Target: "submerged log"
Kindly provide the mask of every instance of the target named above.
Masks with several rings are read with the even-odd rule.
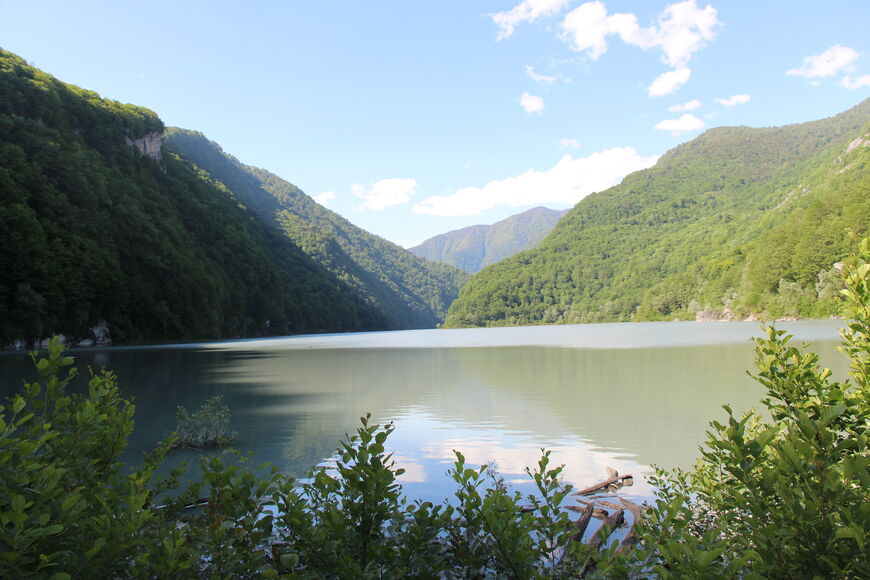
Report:
[[[592,538],[590,542],[590,547],[596,550],[598,550],[610,536],[613,531],[624,523],[624,510],[618,509],[607,517],[603,522],[601,527]]]
[[[647,508],[639,505],[623,498],[619,498],[621,502],[632,515],[633,519],[629,530],[617,549],[617,553],[622,553],[632,548],[638,541],[638,537],[636,529],[637,524],[643,516]]]
[[[602,524],[601,528],[597,531],[590,541],[589,546],[596,552],[600,550],[610,536],[612,532],[624,522],[624,510],[619,509],[607,517]],[[579,577],[584,578],[595,570],[597,566],[597,558],[594,556],[588,559],[579,576]]]
[[[566,509],[580,513],[575,523],[577,530],[571,537],[573,541],[581,541],[589,526],[592,517],[603,520],[600,527],[594,532],[588,544],[592,551],[583,566],[579,577],[586,577],[596,569],[600,551],[607,546],[615,530],[626,523],[626,510],[632,515],[629,529],[615,550],[621,553],[627,551],[637,544],[639,539],[636,529],[637,524],[642,518],[647,508],[620,497],[614,493],[607,493],[591,496],[595,492],[601,490],[615,491],[624,485],[628,486],[633,484],[633,476],[629,474],[621,475],[614,469],[608,467],[606,480],[575,493],[574,496],[586,496],[586,499],[576,498],[578,506],[566,506]],[[622,505],[602,498],[618,500]],[[609,514],[604,508],[612,510]]]
[[[605,509],[597,507],[593,502],[588,502],[578,499],[577,501],[582,504],[586,507],[572,506],[566,506],[566,509],[577,512],[585,512],[587,506],[588,507],[592,507],[593,511],[592,516],[598,519],[605,519],[609,514]]]
[[[572,537],[572,540],[577,541],[581,541],[587,529],[592,517],[594,509],[593,505],[587,505],[582,511],[581,515],[575,523],[577,530]]]
[[[620,505],[611,502],[605,501],[597,501],[596,504],[614,510],[624,509],[624,507]]]
[[[602,489],[613,487],[617,487],[620,485],[633,485],[633,476],[629,474],[624,475],[617,475],[599,483],[579,491],[573,495],[589,495]]]
[[[639,505],[624,498],[619,497],[619,500],[628,511],[634,516],[635,520],[641,519],[646,511],[647,511],[648,507]]]

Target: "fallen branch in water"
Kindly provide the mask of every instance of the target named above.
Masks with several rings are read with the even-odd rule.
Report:
[[[594,535],[588,544],[595,552],[599,551],[608,539],[613,531],[624,523],[624,509],[619,509],[608,516],[603,522],[601,527]],[[593,571],[597,565],[596,559],[592,558],[587,563],[579,577],[585,577]]]
[[[602,525],[590,541],[590,547],[596,550],[600,548],[604,542],[608,539],[610,535],[613,531],[624,523],[624,510],[618,509],[611,514],[603,521]]]
[[[608,512],[601,508],[596,508],[593,503],[581,501],[586,507],[574,506],[566,506],[566,509],[577,512],[584,513],[587,507],[591,507],[593,509],[592,513],[592,517],[595,517],[597,519],[604,519],[608,516]]]
[[[602,506],[609,509],[614,510],[624,509],[624,506],[620,505],[607,501],[596,501],[595,504]],[[581,499],[577,501],[582,501]]]
[[[572,540],[577,541],[581,541],[587,529],[593,515],[594,506],[588,505],[582,511],[581,515],[575,523],[577,530],[572,537]]]
[[[611,468],[607,468],[609,476],[606,480],[577,492],[573,495],[589,495],[602,489],[611,488],[617,488],[622,485],[629,486],[633,485],[633,476],[630,474],[622,475],[620,476],[617,471]]]
[[[625,552],[634,546],[638,540],[636,529],[637,524],[643,516],[647,508],[630,501],[623,498],[619,498],[621,502],[632,515],[633,519],[629,530],[617,550],[617,553]]]

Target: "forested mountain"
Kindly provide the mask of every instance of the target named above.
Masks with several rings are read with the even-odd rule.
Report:
[[[444,319],[448,307],[458,294],[459,287],[468,278],[467,274],[449,265],[427,261],[394,244],[357,227],[334,212],[320,205],[292,184],[265,170],[243,164],[200,133],[171,127],[165,134],[168,147],[214,179],[225,185],[249,211],[276,232],[290,240],[308,256],[336,277],[340,283],[359,295],[386,320],[388,329],[433,327]]]
[[[834,297],[839,287],[832,268],[855,248],[847,231],[866,236],[870,210],[870,103],[870,99],[839,115],[823,120],[775,128],[724,127],[713,129],[665,154],[654,167],[629,175],[619,185],[581,200],[559,223],[537,249],[515,255],[474,275],[448,313],[447,326],[501,325],[632,320],[694,319],[698,311],[709,310],[712,316],[825,316],[837,312]]]
[[[419,245],[408,249],[413,254],[431,260],[451,264],[467,272],[474,273],[486,266],[511,256],[519,252],[531,249],[538,245],[567,211],[536,207],[512,216],[491,225],[476,225],[456,230],[430,238]]]
[[[397,318],[301,250],[289,237],[276,234],[274,225],[263,220],[229,188],[162,145],[163,123],[153,111],[100,98],[97,94],[62,82],[30,66],[19,57],[0,50],[0,267],[0,345],[17,339],[34,340],[57,332],[82,339],[92,336],[94,327],[107,326],[115,341],[130,341],[272,335],[288,333],[396,328]],[[407,325],[435,325],[435,316],[416,315],[422,308],[417,301],[408,307]],[[431,295],[448,300],[456,285],[428,289]],[[433,275],[420,284],[437,282]],[[418,259],[408,254],[416,268]]]

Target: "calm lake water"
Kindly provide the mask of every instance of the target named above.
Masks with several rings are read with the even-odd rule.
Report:
[[[196,409],[208,398],[219,393],[231,408],[238,449],[251,450],[258,461],[267,460],[299,478],[313,465],[328,463],[340,439],[358,426],[360,416],[370,411],[377,422],[393,421],[397,428],[388,443],[398,464],[407,470],[402,479],[409,497],[439,500],[451,495],[454,487],[444,475],[454,460],[453,450],[460,450],[471,464],[494,462],[506,480],[522,487],[529,484],[523,468],[536,465],[542,447],[552,450],[555,463],[565,463],[565,479],[583,488],[602,479],[608,466],[637,476],[650,472],[650,465],[689,467],[697,456],[709,421],[723,417],[722,404],[729,403],[738,412],[757,405],[764,391],[745,372],[753,366],[752,336],[760,335],[757,323],[632,323],[463,330],[430,330],[309,336],[183,345],[74,350],[78,366],[115,370],[124,393],[135,398],[137,427],[125,459],[132,462],[174,428],[176,406]],[[844,358],[837,352],[839,321],[797,321],[778,325],[822,354],[822,363],[841,377],[849,370]],[[0,354],[0,393],[8,395],[33,376],[29,359],[21,353]],[[648,497],[649,489],[639,476],[627,496]],[[195,460],[196,452],[176,454],[172,461]]]

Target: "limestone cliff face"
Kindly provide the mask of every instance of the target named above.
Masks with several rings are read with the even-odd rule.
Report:
[[[161,161],[162,132],[153,132],[147,134],[140,138],[136,139],[127,138],[127,144],[136,148],[140,153],[157,161]]]

